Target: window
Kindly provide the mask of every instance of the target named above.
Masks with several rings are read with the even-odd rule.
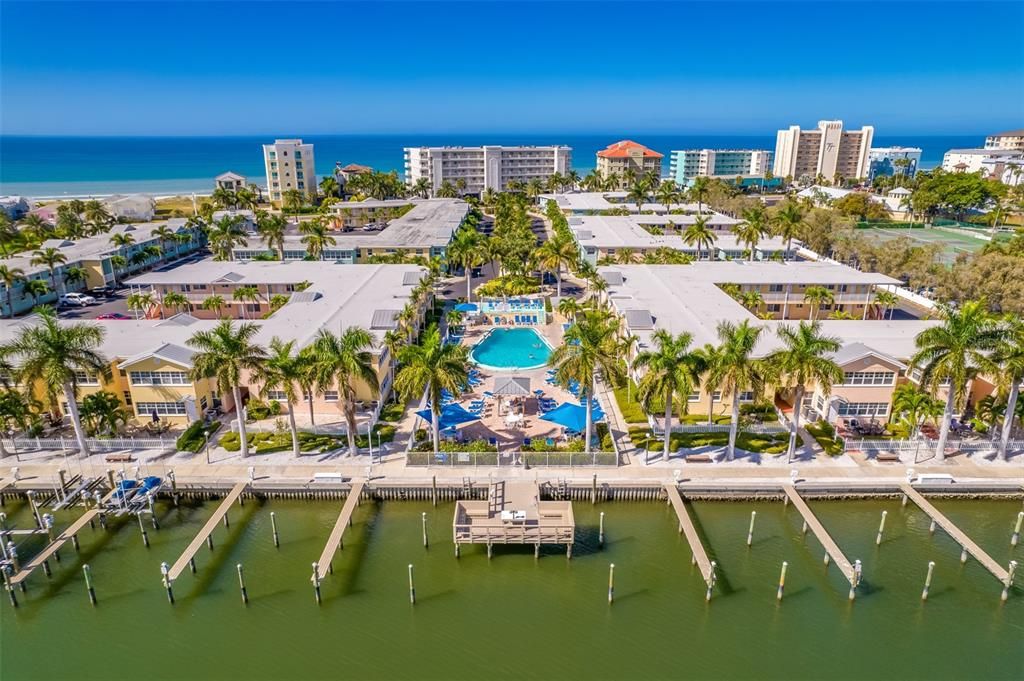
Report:
[[[754,391],[744,391],[739,393],[739,398],[738,398],[740,402],[754,402]]]
[[[784,288],[782,284],[769,284],[769,292],[776,293],[783,292]]]
[[[713,402],[717,402],[721,401],[722,393],[720,390],[717,390],[713,392],[712,396],[712,400]]]
[[[324,392],[324,397],[325,401],[330,402],[334,402],[338,401],[339,396],[338,391],[334,390],[329,390]]]
[[[80,371],[75,371],[75,380],[80,385],[99,385],[99,380],[98,375],[92,372]]]
[[[815,406],[816,410],[820,413],[824,412],[825,403],[824,396],[820,393],[816,395],[815,402]]]
[[[862,372],[845,372],[844,377],[843,385],[893,385],[896,373],[890,371],[886,371]]]
[[[181,416],[186,415],[185,405],[184,402],[140,402],[135,404],[136,412],[139,416],[148,416],[155,412],[158,416]]]
[[[275,151],[272,151],[268,152],[268,157],[271,159],[275,159],[276,157],[276,153]]]
[[[700,391],[692,391],[688,396],[688,402],[698,402],[700,399]]]
[[[268,390],[267,393],[267,398],[271,400],[278,401],[286,401],[286,396],[284,391],[280,390]]]
[[[867,417],[884,417],[888,411],[888,403],[839,403],[837,412],[840,417],[856,417],[860,416]]]
[[[200,398],[200,407],[203,412],[207,411],[208,405],[208,401],[206,396],[205,395]]]
[[[131,406],[133,403],[130,391],[123,391],[123,395],[124,401],[126,405]]]
[[[190,385],[191,381],[186,372],[170,371],[151,372],[149,371],[134,371],[130,373],[130,378],[132,385]]]

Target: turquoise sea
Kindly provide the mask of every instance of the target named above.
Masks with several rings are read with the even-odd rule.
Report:
[[[0,195],[18,194],[37,197],[60,196],[84,196],[137,191],[158,194],[211,191],[213,178],[228,169],[247,176],[250,180],[264,185],[261,145],[274,140],[272,135],[261,137],[80,137],[0,136]],[[365,164],[381,170],[402,170],[404,146],[506,144],[566,144],[573,148],[573,166],[582,174],[593,168],[595,152],[628,134],[586,135],[558,133],[446,135],[409,133],[388,135],[300,135],[306,141],[315,144],[316,171],[320,176],[330,173],[336,162]],[[666,155],[674,149],[703,148],[743,148],[774,149],[775,135],[771,131],[763,135],[736,136],[703,134],[641,135],[629,136]],[[874,146],[918,146],[923,149],[922,168],[939,166],[944,152],[951,148],[983,145],[984,132],[967,136],[876,136]]]

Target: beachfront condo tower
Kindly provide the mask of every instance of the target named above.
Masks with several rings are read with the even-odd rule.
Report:
[[[1009,150],[1024,151],[1024,128],[1002,132],[986,137],[985,145],[985,149],[994,150]]]
[[[281,203],[284,193],[293,189],[299,190],[311,197],[315,196],[317,185],[313,145],[304,143],[301,139],[278,139],[272,144],[263,145],[267,185],[269,200],[273,203]]]
[[[680,185],[687,185],[698,176],[717,177],[732,181],[737,177],[750,178],[763,178],[766,172],[771,169],[773,152],[765,150],[737,149],[691,149],[689,150],[673,150],[670,154],[670,179]]]
[[[422,178],[426,178],[431,188],[431,194],[435,195],[445,180],[462,195],[479,194],[488,188],[498,192],[506,190],[510,182],[526,183],[535,179],[545,182],[555,173],[566,175],[571,169],[571,148],[567,146],[498,146],[460,147],[404,147],[404,173],[406,184],[412,188]]]
[[[778,131],[774,160],[773,175],[780,177],[788,177],[798,180],[803,177],[813,180],[820,175],[830,182],[839,177],[849,180],[866,177],[869,169],[869,154],[874,131],[873,126],[865,126],[858,130],[844,130],[842,120],[819,121],[817,128],[812,130],[803,130],[798,126],[791,126],[787,129]]]
[[[606,178],[613,177],[617,178],[617,185],[612,189],[626,189],[629,184],[628,178],[630,174],[637,176],[652,172],[661,178],[662,154],[631,140],[623,140],[610,145],[596,154],[596,171]]]

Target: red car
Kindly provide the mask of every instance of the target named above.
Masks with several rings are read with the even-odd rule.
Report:
[[[108,314],[103,314],[96,317],[97,320],[128,320],[133,319],[129,316],[121,313],[106,313]]]

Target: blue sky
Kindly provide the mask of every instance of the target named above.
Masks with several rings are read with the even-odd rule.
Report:
[[[445,2],[307,3],[241,2],[27,3],[0,0],[0,131],[7,134],[263,134],[287,129],[305,133],[556,131],[596,132],[763,133],[788,124],[812,125],[821,118],[843,118],[848,125],[875,124],[879,134],[977,133],[1024,126],[1024,2],[757,2],[655,3]],[[262,49],[289,54],[284,60],[261,59]]]

